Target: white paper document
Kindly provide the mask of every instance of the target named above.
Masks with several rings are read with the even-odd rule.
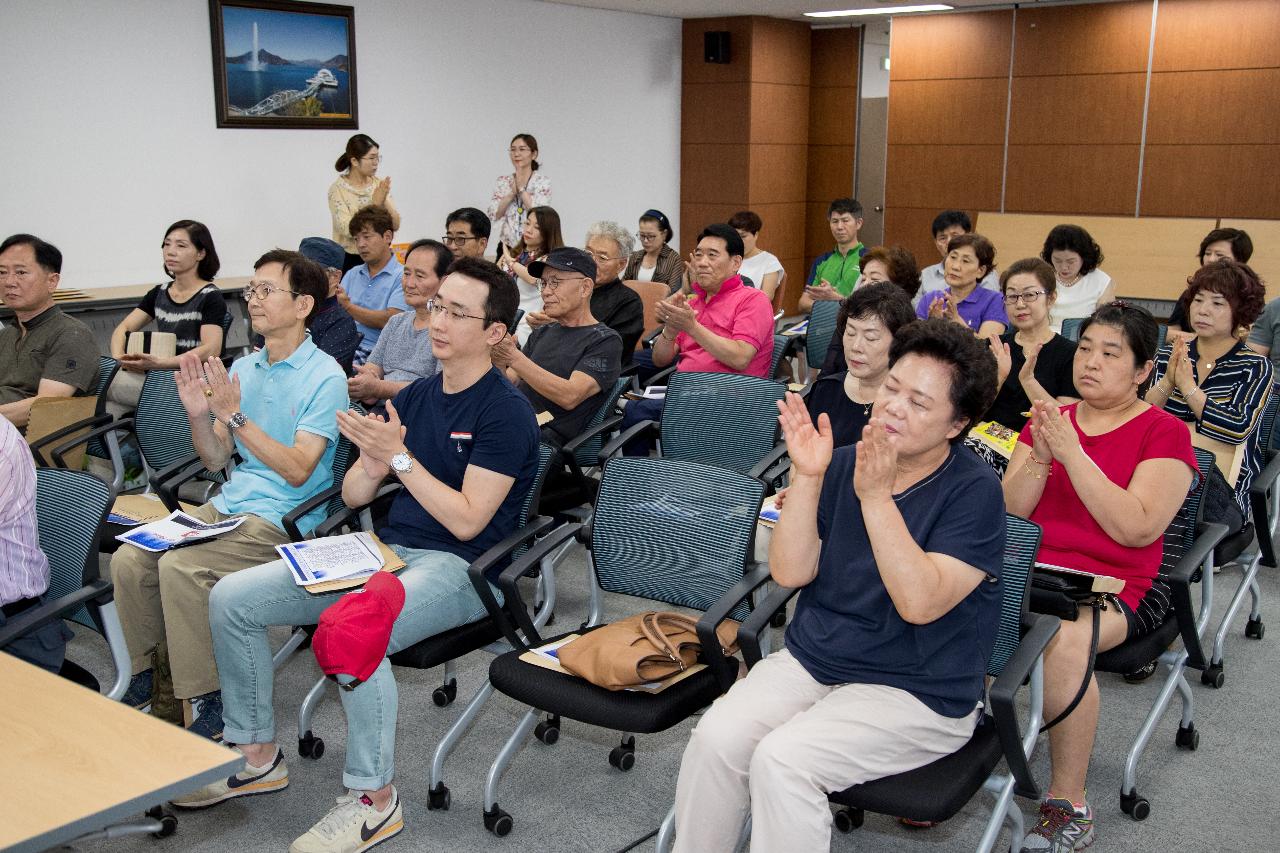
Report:
[[[383,557],[371,534],[362,531],[354,533],[276,546],[276,550],[290,567],[296,584],[305,586],[321,582],[371,575],[383,566]]]
[[[147,551],[162,552],[172,548],[187,545],[223,534],[241,525],[245,520],[243,516],[212,523],[205,523],[179,510],[157,521],[137,527],[116,537],[120,541],[128,543]]]

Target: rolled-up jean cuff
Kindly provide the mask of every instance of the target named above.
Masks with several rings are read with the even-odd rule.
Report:
[[[387,773],[374,777],[363,777],[350,774],[344,771],[343,776],[343,784],[346,788],[357,791],[376,791],[390,784],[394,777],[394,766],[388,768]]]
[[[265,729],[254,731],[241,730],[224,726],[223,731],[223,743],[239,745],[272,743],[275,739],[274,729]]]

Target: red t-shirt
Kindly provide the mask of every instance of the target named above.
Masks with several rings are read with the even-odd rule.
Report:
[[[1111,539],[1082,503],[1062,465],[1054,459],[1044,492],[1029,518],[1043,528],[1042,542],[1037,561],[1115,577],[1126,582],[1119,598],[1132,609],[1149,590],[1161,564],[1163,545],[1162,535],[1148,545],[1136,548],[1123,546]],[[1104,434],[1089,436],[1082,432],[1076,421],[1076,404],[1062,407],[1076,431],[1085,453],[1111,481],[1126,489],[1138,465],[1147,459],[1173,458],[1184,462],[1199,475],[1187,425],[1154,406],[1116,429]],[[1019,436],[1019,442],[1033,446],[1029,421]]]

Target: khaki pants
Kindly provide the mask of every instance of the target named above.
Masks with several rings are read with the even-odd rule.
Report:
[[[939,715],[906,691],[881,685],[853,684],[830,686],[819,684],[788,651],[782,649],[759,663],[706,713],[692,734],[682,761],[676,792],[676,851],[731,852],[749,812],[752,818],[751,853],[829,851],[832,819],[826,794],[855,784],[915,769],[956,751],[967,742],[977,724],[977,709],[961,719]]]
[[[120,369],[116,374],[108,388],[107,394],[106,411],[117,419],[131,415],[136,410],[146,374],[142,372],[133,372]]]
[[[255,516],[249,516],[238,528],[206,542],[156,554],[124,543],[111,559],[111,572],[119,614],[135,675],[151,667],[153,651],[161,641],[167,641],[175,698],[188,699],[217,690],[219,685],[209,624],[208,605],[210,590],[220,578],[236,571],[278,559],[274,546],[290,541],[283,530]],[[207,503],[190,513],[201,521],[212,522],[229,518]]]

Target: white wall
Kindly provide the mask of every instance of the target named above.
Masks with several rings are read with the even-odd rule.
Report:
[[[256,256],[277,245],[293,248],[302,236],[331,234],[325,196],[349,131],[217,129],[215,123],[207,0],[3,0],[0,5],[4,131],[0,133],[0,161],[10,165],[0,193],[0,235],[29,230],[53,242],[64,251],[63,286],[80,288],[157,281],[163,278],[159,247],[165,226],[180,218],[196,218],[210,226],[227,276],[249,274]],[[485,209],[496,177],[511,168],[505,151],[513,133],[527,131],[537,136],[569,244],[580,243],[590,221],[612,217],[632,229],[645,208],[657,207],[679,222],[680,20],[525,0],[347,0],[355,6],[360,130],[378,140],[403,220],[399,240],[442,235],[445,214],[467,204]]]

